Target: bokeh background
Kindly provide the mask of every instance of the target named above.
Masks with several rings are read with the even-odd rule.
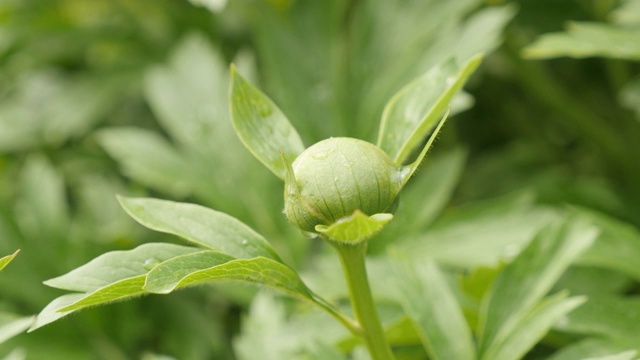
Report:
[[[433,151],[435,158],[455,157],[455,167],[423,172],[442,174],[441,192],[423,197],[425,216],[454,213],[461,204],[484,203],[515,196],[531,206],[589,209],[624,227],[635,241],[640,223],[640,2],[636,0],[403,1],[331,0],[1,0],[0,5],[0,257],[21,248],[21,253],[0,275],[0,325],[36,314],[62,292],[43,286],[42,281],[58,276],[107,251],[127,249],[148,241],[178,241],[172,237],[147,231],[126,216],[115,200],[115,194],[156,197],[202,204],[232,214],[266,236],[290,265],[302,271],[312,266],[317,244],[298,235],[282,216],[282,185],[242,147],[231,130],[227,106],[228,66],[232,62],[282,108],[308,145],[330,136],[350,136],[374,141],[383,105],[397,90],[436,63],[449,57],[463,58],[482,50],[487,58],[456,102],[457,114],[448,122]],[[252,349],[242,325],[254,321],[248,311],[256,289],[239,286],[217,286],[188,290],[169,296],[152,296],[87,310],[28,334],[23,332],[0,344],[0,357],[11,359],[249,359]],[[607,290],[627,299],[637,311],[638,277],[586,270],[569,279],[586,291]],[[640,256],[640,244],[627,250],[629,257]],[[372,253],[381,252],[389,241],[372,245]],[[509,207],[501,214],[509,221]]]

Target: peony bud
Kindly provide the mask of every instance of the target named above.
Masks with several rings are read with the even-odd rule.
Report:
[[[350,138],[331,138],[319,142],[308,148],[297,157],[291,166],[292,173],[286,177],[285,204],[285,214],[291,223],[304,231],[317,232],[316,225],[329,226],[352,215],[358,210],[369,216],[390,211],[402,186],[402,176],[400,168],[396,166],[387,154],[375,145],[361,140]]]

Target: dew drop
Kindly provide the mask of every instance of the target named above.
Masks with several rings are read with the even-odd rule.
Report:
[[[249,245],[249,241],[245,239],[244,238],[241,242],[242,247],[243,246],[247,246]]]
[[[405,166],[401,168],[400,168],[398,172],[398,175],[401,183],[404,182],[408,175],[409,176],[411,173],[411,167],[409,166]]]
[[[151,270],[157,265],[161,262],[159,259],[151,257],[151,258],[146,259],[143,264],[143,267],[148,270]]]
[[[311,154],[310,157],[316,160],[322,160],[326,159],[329,155],[329,151],[319,151],[321,152],[316,152]]]

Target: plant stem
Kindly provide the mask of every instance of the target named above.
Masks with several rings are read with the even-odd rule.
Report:
[[[376,306],[372,296],[367,275],[365,263],[365,257],[367,246],[366,241],[356,245],[346,244],[338,244],[332,242],[339,256],[346,280],[353,310],[357,321],[362,328],[360,335],[363,339],[368,349],[373,360],[393,360],[394,356],[387,341],[381,324]]]

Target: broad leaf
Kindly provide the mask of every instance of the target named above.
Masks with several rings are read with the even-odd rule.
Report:
[[[464,360],[472,360],[476,358],[473,338],[462,311],[452,291],[435,263],[428,261],[407,263],[403,260],[404,264],[398,263],[396,281],[399,285],[398,300],[418,331],[423,344],[427,350],[430,359],[439,360],[455,359]]]
[[[304,150],[304,146],[297,132],[283,113],[267,96],[239,75],[233,66],[231,72],[230,105],[232,122],[238,136],[249,151],[280,179],[284,179],[284,169],[281,158],[282,153],[286,159],[294,159]]]
[[[513,194],[503,197],[459,207],[439,219],[422,234],[408,234],[395,240],[395,245],[410,257],[417,259],[428,257],[438,262],[463,268],[478,266],[494,266],[498,261],[516,256],[542,227],[559,217],[556,211],[535,206],[529,193]]]
[[[499,348],[530,312],[547,293],[569,265],[585,250],[591,245],[597,234],[596,228],[584,221],[568,220],[546,228],[538,234],[530,244],[509,264],[504,269],[494,282],[491,291],[483,301],[483,305],[480,313],[479,326],[480,332],[479,351],[483,358],[492,354],[488,351]]]
[[[121,127],[102,130],[98,134],[98,139],[101,145],[120,165],[124,174],[145,185],[181,197],[192,194],[194,190],[194,177],[188,160],[171,145],[166,139],[151,131],[129,127]]]
[[[100,256],[62,276],[45,281],[46,285],[60,289],[89,293],[109,286],[120,281],[135,278],[148,272],[154,266],[173,257],[199,251],[199,248],[160,243],[151,243],[141,245],[131,250],[109,252]]]
[[[618,27],[610,25],[597,23],[581,23],[573,22],[566,32],[548,34],[544,35],[523,50],[523,55],[528,58],[543,59],[565,56],[579,58],[597,56],[633,60],[640,60],[640,30],[632,27]]]
[[[261,257],[250,259],[233,259],[223,254],[210,251],[206,251],[187,255],[170,260],[157,266],[148,275],[144,288],[147,292],[166,294],[179,288],[212,282],[237,281],[263,285],[282,291],[297,298],[312,301],[312,295],[294,271],[282,263],[267,258]]]
[[[517,360],[522,358],[548,331],[557,320],[586,301],[586,298],[580,297],[566,298],[566,293],[559,293],[542,301],[524,318],[520,322],[504,341],[495,347],[490,347],[484,354],[482,360]]]
[[[625,85],[621,90],[618,97],[619,101],[622,105],[635,112],[636,116],[636,119],[640,121],[640,75]]]
[[[466,81],[480,64],[482,57],[477,55],[461,66],[457,65],[454,60],[449,60],[435,66],[419,78],[399,91],[387,104],[382,116],[377,144],[398,164],[403,164],[412,151],[434,127],[446,111],[452,98],[462,87]]]
[[[1,271],[17,256],[20,251],[18,248],[13,254],[5,256],[1,258],[0,259],[0,271]]]
[[[395,221],[402,221],[406,219],[409,224],[403,224],[413,229],[426,226],[432,223],[442,210],[448,203],[457,185],[463,170],[466,158],[466,152],[459,148],[437,157],[431,157],[429,162],[420,167],[420,176],[414,177],[410,185],[404,188],[402,194],[402,204],[404,213],[410,216],[404,216],[399,212]]]
[[[237,258],[251,258],[261,256],[279,260],[278,256],[269,243],[260,235],[238,220],[226,214],[199,205],[147,198],[134,198],[118,197],[123,208],[138,222],[150,229],[179,236],[201,247],[219,251]]]
[[[632,26],[640,24],[640,0],[626,0],[617,9],[612,12],[611,17],[619,24],[628,25]]]
[[[171,258],[200,250],[198,248],[159,243],[142,244],[133,250],[121,251],[115,251],[104,254],[60,277],[45,281],[45,285],[67,290],[81,292],[61,296],[50,303],[41,311],[30,331],[57,320],[73,312],[87,307],[111,302],[144,294],[143,286],[146,274],[156,265]]]
[[[631,351],[626,351],[618,354],[598,357],[583,359],[586,360],[630,360],[639,359],[635,356],[637,355],[637,351],[633,350],[629,350]]]
[[[564,347],[555,353],[548,360],[602,360],[601,357],[607,358],[613,354],[618,354],[625,353],[632,349],[636,348],[638,344],[636,338],[631,342],[622,342],[618,340],[603,338],[586,338],[588,339],[581,340]],[[632,357],[631,359],[636,359]]]
[[[631,225],[599,213],[585,209],[576,209],[578,215],[596,224],[601,231],[595,244],[579,258],[579,262],[586,265],[611,269],[633,277],[636,281],[640,281],[640,266],[638,266],[638,259],[640,256],[640,232],[637,227]]]
[[[566,320],[556,326],[556,329],[561,331],[575,334],[596,336],[615,339],[630,340],[635,340],[640,339],[640,302],[640,298],[636,297],[622,297],[618,295],[590,295],[588,302],[569,315]]]
[[[51,241],[59,240],[68,238],[69,225],[69,208],[66,196],[64,179],[59,170],[55,168],[53,164],[44,157],[35,155],[28,158],[22,171],[21,178],[19,184],[23,201],[16,208],[17,220],[23,232],[29,237],[34,239],[43,238],[51,239]]]
[[[259,359],[272,360],[290,359],[294,358],[292,353],[290,336],[283,336],[283,331],[286,326],[286,311],[283,303],[276,301],[272,295],[265,292],[261,292],[254,299],[247,315],[243,320],[240,334],[234,338],[233,346],[235,351],[235,354],[239,360],[254,360],[259,353]]]

